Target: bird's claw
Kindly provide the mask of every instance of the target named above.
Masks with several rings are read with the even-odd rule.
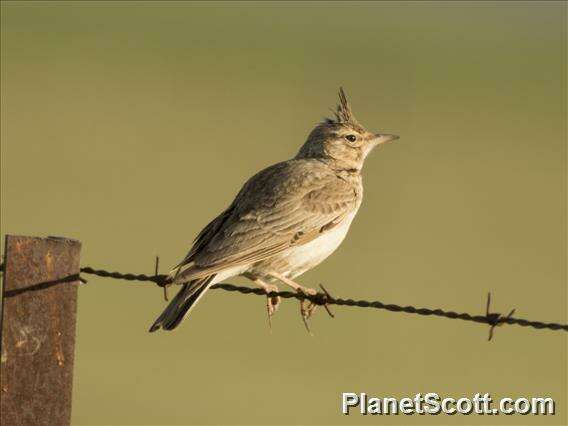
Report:
[[[326,310],[326,311],[331,318],[335,317],[331,310],[330,311],[329,302],[329,301],[334,299],[331,295],[323,285],[324,284],[320,284],[320,288],[322,289],[323,293],[323,305]]]

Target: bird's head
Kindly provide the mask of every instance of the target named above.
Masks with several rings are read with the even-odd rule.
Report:
[[[369,132],[356,120],[347,101],[344,91],[340,87],[339,96],[339,103],[334,113],[335,117],[326,119],[315,127],[310,133],[306,141],[295,158],[318,158],[330,163],[335,168],[360,171],[366,157],[375,146],[398,139],[397,135]]]

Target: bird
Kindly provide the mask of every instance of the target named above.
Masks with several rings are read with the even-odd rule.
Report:
[[[150,332],[175,329],[204,295],[211,286],[232,277],[243,276],[262,288],[267,296],[266,305],[269,321],[279,307],[278,284],[285,284],[303,296],[318,294],[313,288],[305,287],[296,282],[295,278],[319,264],[336,250],[343,241],[362,202],[363,196],[362,168],[366,158],[375,147],[399,139],[397,135],[385,133],[374,133],[365,129],[356,119],[342,87],[340,87],[338,104],[331,117],[317,123],[295,156],[261,170],[246,182],[228,207],[202,229],[195,239],[191,248],[183,260],[170,271],[168,279],[171,284],[180,284],[181,288],[150,328]],[[302,299],[300,310],[305,323],[317,306],[312,303],[306,306]]]

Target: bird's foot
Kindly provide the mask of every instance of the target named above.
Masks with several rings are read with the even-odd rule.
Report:
[[[307,299],[302,299],[300,302],[300,311],[305,327],[309,334],[312,334],[309,326],[308,321],[315,311],[318,305],[311,300]],[[300,294],[306,296],[315,296],[319,293],[315,289],[301,286],[297,286],[296,291]]]
[[[281,297],[273,293],[278,293],[278,287],[275,285],[266,283],[266,282],[257,276],[249,273],[243,274],[243,275],[252,281],[263,289],[267,297],[266,302],[266,306],[268,319],[269,329],[272,330],[271,318],[275,313],[279,306],[281,301]]]
[[[281,302],[281,297],[276,294],[272,294],[278,292],[278,287],[275,285],[265,284],[264,289],[266,293],[267,297],[266,305],[268,317],[270,322],[271,317],[275,314],[278,309]]]

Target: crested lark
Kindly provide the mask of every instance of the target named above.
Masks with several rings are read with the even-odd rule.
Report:
[[[380,144],[395,140],[398,136],[386,134],[375,134],[368,131],[355,119],[342,89],[339,93],[340,102],[334,118],[325,120],[314,128],[295,157],[262,170],[246,182],[230,206],[211,222],[200,232],[188,254],[170,273],[173,283],[183,283],[182,288],[151,327],[150,332],[158,329],[173,330],[212,285],[237,275],[245,276],[269,293],[277,290],[275,282],[281,282],[304,294],[315,294],[315,290],[298,285],[293,279],[317,265],[331,254],[342,242],[362,201],[363,191],[361,171],[365,158],[373,148]],[[269,318],[276,310],[280,301],[278,297],[266,297]],[[304,321],[311,313],[315,305],[306,308],[300,303]]]

